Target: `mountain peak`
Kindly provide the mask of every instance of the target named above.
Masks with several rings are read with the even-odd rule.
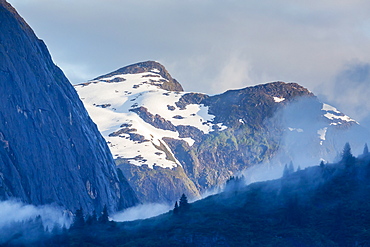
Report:
[[[176,79],[172,78],[172,77],[163,65],[158,62],[154,61],[144,61],[146,62],[141,62],[137,63],[127,66],[121,68],[117,70],[102,76],[100,76],[94,79],[95,80],[100,80],[109,77],[126,74],[136,74],[150,72],[157,74],[161,76],[165,79],[168,80],[160,86],[163,89],[170,91],[183,91],[183,89],[181,85]]]
[[[289,159],[294,162],[307,162],[317,158],[314,162],[319,162],[319,158],[330,160],[328,150],[333,150],[331,140],[356,123],[335,108],[328,105],[323,105],[312,92],[296,83],[287,83],[279,81],[233,90],[217,95],[209,95],[191,92],[183,92],[164,90],[161,86],[167,81],[164,67],[158,63],[149,61],[128,66],[89,82],[75,86],[91,117],[95,120],[108,144],[119,168],[127,178],[142,202],[174,201],[184,192],[191,197],[220,184],[237,172],[273,158],[281,151],[282,160]],[[305,154],[300,154],[299,159],[294,156],[296,150],[305,150]],[[289,140],[299,140],[294,146]],[[278,159],[277,168],[283,162]],[[316,155],[318,149],[321,153]]]

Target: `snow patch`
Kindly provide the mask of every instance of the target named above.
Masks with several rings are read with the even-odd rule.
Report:
[[[324,103],[322,109],[323,111],[327,111],[326,112],[324,115],[324,117],[328,118],[329,120],[336,121],[330,124],[331,125],[339,125],[344,123],[340,121],[349,122],[354,122],[358,124],[360,124],[348,116],[347,116],[342,113],[334,107]]]
[[[285,100],[285,98],[281,97],[273,97],[274,101],[278,103],[279,103]]]
[[[320,140],[320,145],[323,145],[323,141],[327,140],[326,139],[326,137],[327,129],[329,128],[325,127],[323,128],[318,130],[317,133],[318,134],[321,141]]]
[[[331,113],[327,113],[323,115],[325,116],[325,117],[331,120],[342,120],[346,122],[354,122],[358,123],[356,121],[345,115],[341,116],[335,115]],[[340,122],[336,123],[339,124],[343,124]]]
[[[160,73],[160,70],[159,70],[155,68],[151,70],[151,72],[158,73]]]
[[[218,130],[221,131],[226,130],[228,127],[224,125],[222,124],[224,123],[220,123],[216,124],[218,126]]]
[[[340,114],[342,113],[339,111],[334,107],[324,103],[323,104],[322,110],[326,111],[330,111]]]

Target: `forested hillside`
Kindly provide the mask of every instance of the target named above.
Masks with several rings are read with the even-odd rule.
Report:
[[[296,171],[286,170],[281,179],[256,183],[244,187],[243,178],[232,178],[227,182],[224,193],[211,196],[190,204],[184,203],[184,197],[176,209],[157,217],[145,220],[122,223],[107,221],[103,224],[101,220],[94,223],[88,221],[79,226],[49,238],[43,245],[77,245],[85,244],[89,246],[370,246],[370,240],[370,168],[370,156],[366,145],[363,154],[356,158],[352,155],[350,147],[347,143],[342,152],[342,158],[340,162],[331,164],[322,162],[320,165]]]

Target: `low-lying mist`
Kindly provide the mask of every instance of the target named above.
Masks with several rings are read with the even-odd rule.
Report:
[[[60,227],[64,226],[68,228],[71,222],[70,215],[65,212],[62,208],[55,207],[50,205],[40,206],[29,205],[15,200],[9,200],[0,202],[0,229],[14,222],[19,222],[37,218],[35,217],[40,216],[43,224],[46,229],[47,226],[50,230],[55,225],[59,225]]]
[[[111,216],[112,220],[119,222],[136,220],[149,218],[154,217],[167,212],[172,209],[173,209],[173,205],[163,204],[154,203],[151,203],[147,204],[141,204],[137,206],[126,209]]]
[[[35,241],[42,236],[45,231],[51,231],[56,228],[60,229],[65,228],[69,228],[72,220],[70,214],[61,208],[56,206],[48,205],[40,206],[28,205],[16,200],[0,201],[0,244],[5,244],[9,243],[14,244],[23,244]]]
[[[331,112],[323,110],[323,104],[318,101],[316,97],[304,97],[282,107],[273,117],[265,121],[265,125],[272,131],[280,130],[279,148],[273,158],[261,164],[253,166],[241,172],[239,176],[243,175],[248,183],[269,180],[279,178],[282,176],[285,165],[292,163],[295,170],[317,165],[322,161],[329,162],[337,162],[346,142],[350,143],[354,155],[361,154],[365,143],[370,141],[370,132],[354,121],[347,122],[343,121],[344,117],[333,108]],[[329,105],[327,108],[331,109]]]

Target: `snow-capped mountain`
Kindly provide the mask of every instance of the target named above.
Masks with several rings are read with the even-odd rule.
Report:
[[[191,196],[195,196],[223,182],[231,176],[249,167],[271,160],[279,154],[279,167],[284,162],[300,162],[296,155],[307,157],[306,162],[296,165],[307,166],[311,162],[334,158],[344,143],[353,139],[353,129],[359,127],[357,122],[330,105],[321,103],[310,91],[295,83],[275,82],[237,90],[231,90],[219,95],[210,96],[202,93],[184,92],[181,86],[166,70],[160,63],[149,61],[128,66],[74,87],[77,91],[87,110],[106,140],[117,164],[136,191],[142,201],[170,201],[178,198],[179,194],[186,192]],[[361,141],[356,140],[361,146],[369,135],[361,134]],[[304,154],[298,154],[305,148]],[[362,129],[354,132],[363,133]]]
[[[163,138],[170,138],[186,142],[190,147],[196,141],[190,137],[184,137],[180,134],[182,126],[189,126],[205,134],[214,131],[213,115],[208,114],[208,108],[202,104],[193,104],[183,107],[177,105],[179,101],[186,93],[179,91],[164,90],[163,86],[170,81],[163,76],[158,68],[164,71],[162,66],[153,62],[137,64],[136,66],[153,66],[153,68],[133,74],[127,74],[123,72],[119,74],[109,75],[75,86],[90,115],[98,125],[99,129],[107,141],[114,158],[124,159],[129,163],[135,165],[146,165],[151,168],[155,166],[166,168],[172,168],[181,165]],[[227,128],[219,124],[216,128]]]

